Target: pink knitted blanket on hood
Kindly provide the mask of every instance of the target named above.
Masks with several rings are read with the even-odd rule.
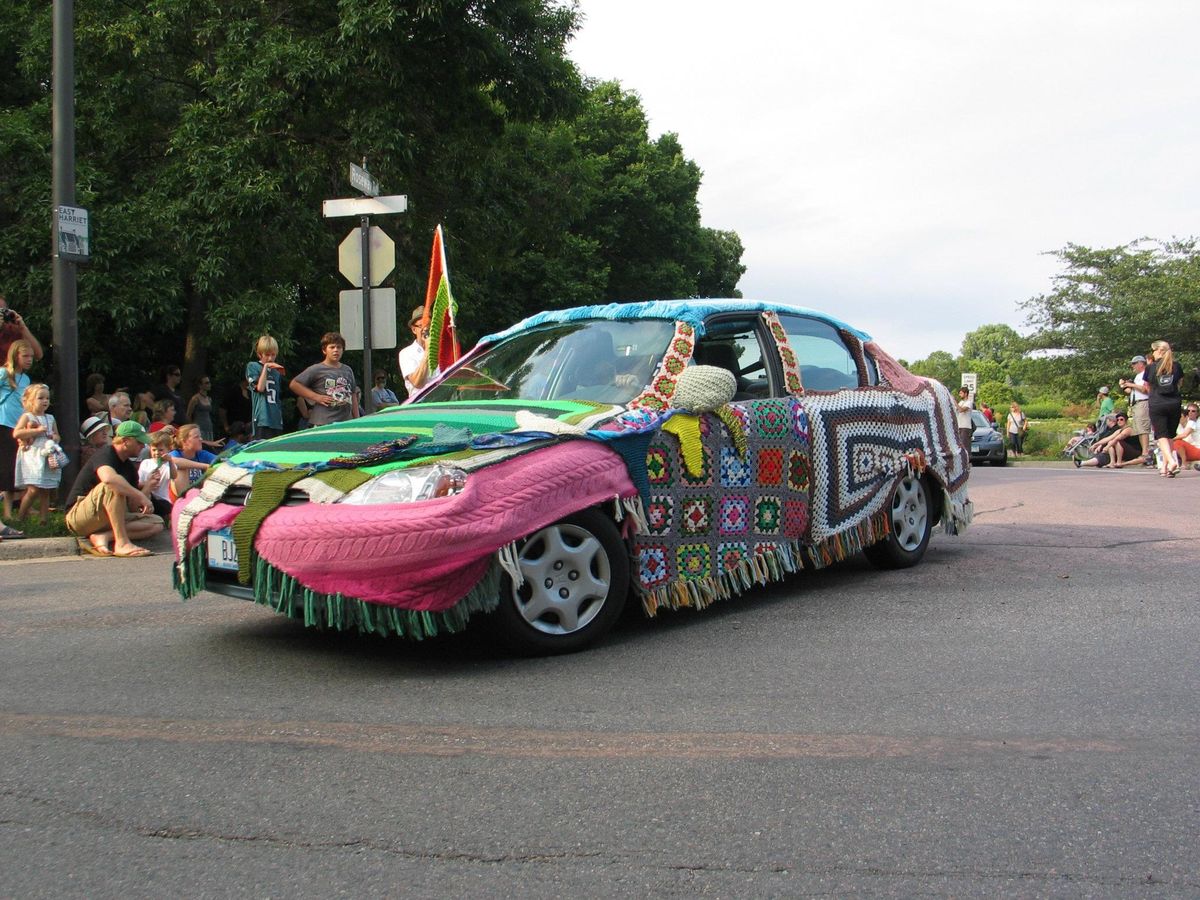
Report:
[[[502,547],[576,511],[637,493],[620,456],[604,445],[590,440],[567,440],[470,473],[463,491],[454,496],[407,504],[377,505],[308,504],[280,507],[268,516],[254,540],[258,556],[312,590],[413,610],[442,612],[455,604],[485,575],[491,555]],[[189,529],[188,547],[199,545],[209,530],[228,526],[241,508],[220,504],[198,515]]]

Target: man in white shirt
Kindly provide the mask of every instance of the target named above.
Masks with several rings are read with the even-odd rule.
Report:
[[[427,349],[429,331],[428,326],[422,327],[421,323],[424,316],[424,306],[417,306],[411,313],[409,326],[414,336],[414,342],[400,350],[398,356],[399,369],[409,398],[413,397],[425,384],[429,377]]]
[[[1149,438],[1151,430],[1148,402],[1149,395],[1144,376],[1147,361],[1145,356],[1135,355],[1130,364],[1136,374],[1132,380],[1120,379],[1120,385],[1129,398],[1130,420],[1133,432],[1138,438],[1146,465],[1154,464],[1149,449]]]

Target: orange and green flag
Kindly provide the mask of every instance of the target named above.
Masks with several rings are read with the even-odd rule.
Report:
[[[456,333],[455,318],[456,304],[451,293],[444,246],[442,227],[438,225],[435,230],[425,302],[424,321],[429,325],[429,336],[427,349],[430,370],[445,370],[461,356]]]

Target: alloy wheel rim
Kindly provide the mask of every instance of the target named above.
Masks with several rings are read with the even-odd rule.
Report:
[[[928,503],[925,490],[919,479],[914,476],[909,476],[900,483],[895,492],[892,505],[892,523],[894,535],[899,545],[906,551],[911,552],[916,550],[924,539],[928,517]]]
[[[547,635],[568,635],[587,627],[599,614],[609,594],[612,577],[608,555],[599,539],[587,529],[567,523],[558,523],[533,534],[521,548],[517,559],[525,582],[513,591],[513,600],[522,619],[533,628]]]

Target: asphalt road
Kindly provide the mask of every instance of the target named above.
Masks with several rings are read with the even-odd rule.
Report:
[[[1200,560],[1200,474],[1164,480],[1152,472],[1022,468],[975,472],[976,523],[961,539],[936,535],[924,565],[903,573],[876,573],[861,558],[710,609],[631,621],[593,652],[553,659],[507,660],[469,637],[414,644],[310,632],[252,604],[206,594],[183,605],[169,589],[168,559],[0,562],[0,895],[7,897],[559,896],[1200,896],[1200,608],[1194,581]]]

